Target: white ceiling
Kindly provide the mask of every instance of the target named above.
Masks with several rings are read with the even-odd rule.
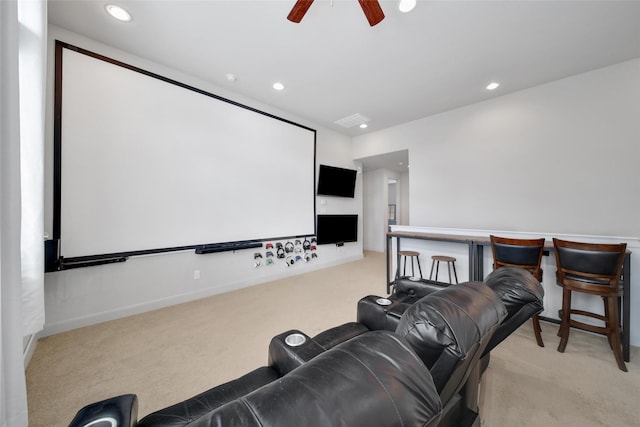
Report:
[[[130,11],[133,19],[130,23],[116,22],[103,11],[107,0],[64,1],[49,0],[49,22],[106,44],[179,70],[351,136],[378,130],[448,110],[640,56],[640,1],[442,1],[420,0],[414,11],[404,14],[397,11],[397,1],[381,0],[386,17],[379,25],[370,28],[357,0],[316,0],[299,25],[285,19],[296,0],[227,1],[113,0]],[[369,129],[346,128],[333,123],[337,120],[357,113],[370,118]],[[502,84],[496,91],[488,92],[483,88],[494,79]],[[283,92],[276,92],[270,87],[277,80],[287,85]],[[234,84],[226,79],[226,73],[234,73],[238,80]]]

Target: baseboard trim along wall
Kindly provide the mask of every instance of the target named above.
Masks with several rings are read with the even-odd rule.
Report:
[[[270,274],[259,279],[238,281],[214,288],[195,291],[160,299],[153,300],[112,310],[52,323],[47,323],[39,336],[44,337],[108,321],[122,318],[146,312],[196,300],[261,284],[291,276],[285,269],[278,273]],[[306,264],[305,273],[316,270],[336,266],[342,264],[359,260],[365,256],[361,253],[320,264]]]
[[[28,367],[37,346],[39,337],[40,337],[40,333],[35,333],[37,334],[32,334],[26,337],[25,338],[25,344],[23,349],[24,363],[25,372]]]

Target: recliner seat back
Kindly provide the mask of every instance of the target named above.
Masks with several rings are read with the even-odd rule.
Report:
[[[416,426],[425,427],[437,425],[442,410],[439,397],[430,375],[420,360],[405,341],[390,331],[377,331],[362,334],[323,353],[276,381],[258,389],[205,415],[188,426],[248,427],[252,426],[271,427],[315,425],[322,426],[368,427],[373,426]]]
[[[507,310],[495,292],[481,282],[469,282],[452,286],[426,296],[407,309],[401,319],[396,332],[407,341],[431,372],[436,387],[444,404],[462,388],[495,331],[507,314]]]

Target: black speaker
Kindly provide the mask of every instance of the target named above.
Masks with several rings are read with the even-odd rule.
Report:
[[[59,269],[58,255],[59,240],[50,239],[44,241],[44,271],[49,272],[58,271]]]

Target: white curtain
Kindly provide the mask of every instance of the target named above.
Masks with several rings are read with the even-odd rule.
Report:
[[[34,0],[0,0],[0,267],[0,427],[19,427],[28,425],[27,401],[24,369],[23,338],[42,329],[44,323],[43,276],[43,168],[46,43],[46,1]]]
[[[46,60],[47,42],[46,32],[47,24],[46,1],[34,0],[18,0],[18,19],[20,23],[19,46],[20,129],[21,179],[22,216],[21,221],[21,249],[22,271],[23,335],[33,334],[41,330],[44,324],[44,246],[43,242],[44,226],[43,213],[44,195],[43,190],[45,103]]]

